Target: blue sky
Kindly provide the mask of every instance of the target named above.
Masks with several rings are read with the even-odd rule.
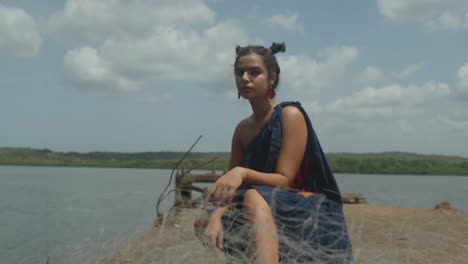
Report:
[[[58,151],[138,151],[186,150],[200,134],[204,136],[196,151],[229,151],[232,132],[237,123],[251,112],[248,102],[237,99],[232,70],[235,46],[250,44],[270,45],[274,41],[286,42],[287,52],[277,55],[282,72],[277,99],[300,101],[308,112],[326,152],[366,152],[397,151],[468,156],[468,2],[460,0],[266,1],[225,1],[143,0],[139,1],[111,0],[80,0],[52,1],[0,0],[0,146],[46,148]]]

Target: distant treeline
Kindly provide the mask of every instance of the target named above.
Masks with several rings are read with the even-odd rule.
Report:
[[[130,153],[116,152],[90,152],[86,153],[72,152],[56,152],[46,149],[16,148],[0,148],[0,165],[57,166],[84,167],[105,167],[170,169],[175,167],[184,154],[183,152],[169,152],[171,151]],[[427,155],[398,152],[384,152],[382,153],[331,153],[327,155],[328,161],[334,172],[339,173],[374,174],[412,174],[435,175],[468,175],[468,158],[451,156],[435,155]],[[193,168],[222,170],[228,168],[229,153],[221,152],[191,152],[183,162],[181,167],[189,169]]]

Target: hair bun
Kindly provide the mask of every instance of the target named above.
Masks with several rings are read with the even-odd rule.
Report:
[[[272,54],[275,54],[279,52],[284,52],[286,51],[286,47],[284,42],[280,43],[273,42],[270,48],[268,49],[270,49]]]
[[[238,54],[241,48],[239,45],[238,45],[235,50],[236,56]]]

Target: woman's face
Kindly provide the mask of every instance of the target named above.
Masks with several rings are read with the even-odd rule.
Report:
[[[255,53],[250,53],[239,58],[236,65],[234,70],[236,81],[237,88],[240,95],[241,96],[246,99],[251,99],[260,96],[266,96],[268,89],[273,82],[269,80],[269,76],[268,71],[265,65],[261,56]]]

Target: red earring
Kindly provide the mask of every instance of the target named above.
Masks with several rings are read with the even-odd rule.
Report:
[[[272,99],[273,98],[276,96],[276,93],[273,88],[270,87],[267,92],[267,96]]]

